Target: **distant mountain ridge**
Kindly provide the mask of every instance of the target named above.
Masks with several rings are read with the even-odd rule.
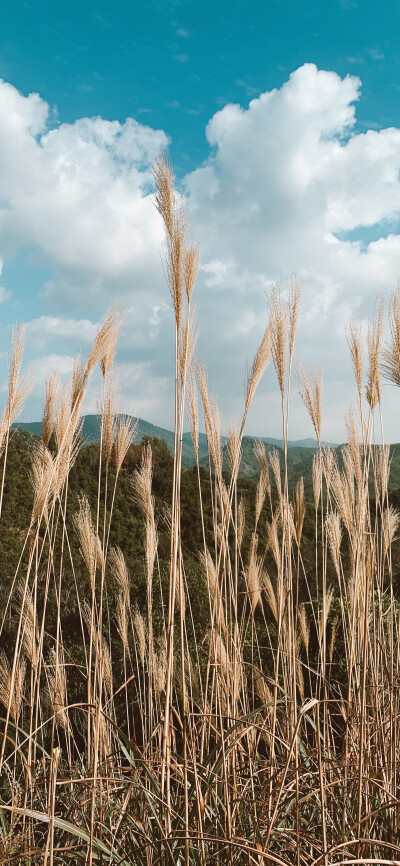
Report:
[[[138,425],[138,431],[135,442],[141,442],[145,436],[157,437],[165,441],[172,454],[174,442],[174,433],[167,429],[160,427],[140,418],[136,418]],[[100,415],[84,415],[83,420],[83,429],[82,434],[86,445],[100,440]],[[42,422],[38,421],[28,422],[17,421],[11,427],[25,430],[32,435],[41,435],[42,427]],[[312,438],[307,438],[298,440],[288,440],[288,448],[308,448],[317,450],[318,446],[317,440]],[[270,437],[262,437],[246,436],[245,438],[254,442],[260,440],[269,445],[279,448],[283,448],[283,440]],[[194,461],[194,455],[190,431],[183,434],[184,451]],[[199,451],[207,454],[207,439],[205,433],[199,433]],[[228,437],[222,436],[222,442],[224,446]],[[336,444],[324,443],[336,448]]]
[[[318,447],[317,440],[310,438],[288,441],[288,466],[290,487],[293,488],[299,478],[303,475],[305,482],[306,499],[312,500],[312,465],[313,457]],[[264,441],[267,453],[276,447],[280,454],[281,466],[283,466],[283,440],[270,437],[260,437],[244,436],[242,443],[242,456],[239,473],[241,477],[245,477],[251,480],[257,480],[259,475],[259,465],[254,453],[254,445],[256,441]],[[174,446],[174,432],[155,425],[143,419],[137,418],[138,430],[135,442],[140,443],[145,436],[156,437],[165,441],[172,455]],[[85,415],[83,419],[83,438],[86,445],[100,441],[100,415]],[[392,445],[391,451],[390,489],[400,489],[400,445]],[[182,463],[184,468],[189,469],[195,464],[195,456],[190,432],[184,432],[183,439]],[[207,439],[205,433],[199,433],[199,462],[201,467],[208,468],[208,454]],[[25,430],[32,435],[41,435],[42,422],[16,422],[12,427]],[[222,437],[224,468],[229,468],[226,450],[227,437]],[[330,443],[322,443],[335,448],[340,450],[340,446]],[[341,456],[339,452],[338,457],[341,466]]]

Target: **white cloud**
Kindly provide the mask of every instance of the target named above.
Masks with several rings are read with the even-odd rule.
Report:
[[[342,416],[335,402],[340,394],[344,402],[352,396],[351,375],[343,333],[345,317],[372,315],[376,295],[396,285],[400,274],[400,234],[385,235],[385,221],[397,222],[400,214],[400,130],[395,128],[355,133],[355,103],[359,99],[360,81],[354,77],[340,78],[336,73],[319,71],[314,65],[305,65],[295,72],[281,89],[265,93],[250,102],[248,109],[229,104],[215,114],[207,126],[207,138],[213,150],[208,160],[186,178],[193,230],[201,243],[205,294],[198,303],[208,332],[199,339],[206,358],[208,347],[211,357],[211,371],[225,396],[222,401],[224,413],[233,402],[233,380],[240,381],[243,356],[250,361],[266,315],[264,291],[269,281],[281,280],[284,285],[292,272],[302,272],[305,285],[302,318],[299,331],[299,348],[308,361],[319,360],[326,369],[326,402],[331,408],[327,432],[333,439],[343,435]],[[255,433],[278,427],[278,420],[267,419],[260,400],[249,421]],[[366,246],[361,242],[364,227],[374,227],[377,239]],[[359,229],[360,241],[344,241],[336,235]]]
[[[9,84],[0,82],[0,162],[1,166],[0,253],[4,255],[17,247],[32,245],[39,247],[49,264],[55,267],[57,280],[47,287],[47,295],[57,295],[61,288],[64,298],[78,305],[83,292],[86,305],[107,305],[112,284],[118,284],[118,294],[127,296],[133,284],[137,288],[151,274],[155,283],[159,282],[158,252],[162,238],[162,230],[149,191],[152,164],[159,151],[167,146],[168,139],[164,132],[151,129],[129,118],[123,123],[106,121],[100,118],[83,118],[47,131],[48,105],[36,94],[25,97]]]
[[[211,156],[185,179],[193,235],[201,244],[202,262],[196,294],[200,332],[199,353],[209,366],[211,390],[219,396],[223,423],[241,410],[246,362],[250,365],[267,317],[265,292],[273,280],[286,281],[293,272],[302,272],[305,287],[298,345],[307,362],[319,361],[325,369],[326,438],[337,439],[343,435],[343,405],[352,395],[351,375],[343,331],[345,319],[354,314],[363,319],[372,313],[376,295],[395,286],[400,273],[400,233],[396,229],[400,214],[400,128],[356,132],[356,105],[360,95],[360,79],[322,71],[310,63],[295,71],[281,88],[261,94],[245,108],[228,103],[210,119],[206,131]],[[23,246],[36,247],[53,274],[44,287],[44,303],[52,303],[51,312],[30,322],[28,341],[42,359],[55,350],[71,358],[80,346],[85,353],[97,325],[85,317],[90,307],[96,320],[113,300],[122,298],[131,310],[120,341],[122,400],[155,423],[172,424],[173,336],[171,309],[160,261],[162,227],[151,196],[151,163],[168,142],[167,135],[129,119],[124,123],[85,118],[50,130],[47,125],[49,108],[35,93],[26,98],[5,82],[0,83],[0,255],[4,259]],[[278,402],[270,372],[249,418],[249,431],[280,436]],[[291,435],[310,434],[309,422],[295,397]],[[392,410],[392,440],[400,435]],[[375,240],[365,244],[365,228]]]

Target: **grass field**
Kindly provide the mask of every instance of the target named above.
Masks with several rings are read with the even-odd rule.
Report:
[[[124,551],[112,543],[112,528],[124,464],[136,432],[133,421],[118,414],[115,354],[123,314],[111,308],[101,325],[87,360],[76,362],[71,382],[62,387],[55,374],[48,379],[41,432],[30,450],[30,476],[33,494],[30,522],[1,616],[0,698],[3,710],[0,721],[0,862],[27,864],[297,864],[400,863],[399,707],[400,651],[398,576],[391,557],[400,518],[390,499],[390,448],[374,442],[376,428],[381,434],[381,377],[400,385],[400,290],[394,293],[389,312],[391,340],[383,345],[383,306],[370,325],[365,346],[357,323],[348,325],[347,337],[355,376],[356,404],[346,417],[347,444],[338,452],[321,444],[322,376],[293,362],[301,288],[295,278],[287,290],[271,289],[265,332],[248,376],[242,421],[229,431],[223,451],[218,408],[208,389],[206,371],[195,359],[196,332],[192,300],[199,260],[198,248],[188,245],[185,213],[174,193],[170,167],[162,158],[155,166],[156,202],[166,233],[166,270],[175,321],[175,422],[170,500],[159,513],[153,491],[153,453],[148,443],[129,477],[129,494],[143,519],[145,598],[137,605],[135,574],[130,574]],[[273,364],[281,397],[283,457],[260,441],[251,447],[258,474],[252,507],[238,494],[245,421],[267,364]],[[81,449],[81,409],[91,375],[99,364],[102,370],[101,431],[97,477],[91,500],[83,491],[77,504],[72,530],[68,519],[71,474]],[[199,565],[199,592],[204,600],[201,628],[196,609],[196,587],[189,579],[182,540],[182,461],[186,413],[190,421],[202,543],[192,554]],[[13,491],[6,486],[10,433],[30,387],[21,372],[25,330],[16,327],[9,357],[9,396],[0,424],[2,459],[0,515]],[[289,483],[288,443],[290,392],[298,383],[319,445],[309,457],[309,476]],[[68,633],[68,598],[73,598],[81,641],[79,656],[72,653]],[[304,559],[305,486],[311,501],[313,548]],[[199,397],[202,405],[209,457],[199,450]],[[160,536],[168,533],[168,553],[160,555]],[[206,463],[208,502],[204,501]]]

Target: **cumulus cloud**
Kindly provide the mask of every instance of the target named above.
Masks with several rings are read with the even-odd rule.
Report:
[[[376,295],[395,286],[399,278],[400,128],[360,131],[356,128],[356,109],[362,86],[358,78],[320,70],[308,63],[293,73],[283,87],[261,94],[246,106],[227,104],[211,118],[205,130],[211,155],[184,179],[183,188],[188,197],[192,234],[200,242],[202,259],[197,296],[201,357],[208,362],[211,388],[219,398],[224,422],[241,412],[246,362],[250,364],[268,314],[265,294],[274,280],[285,284],[293,272],[301,272],[305,287],[298,345],[307,362],[319,361],[325,369],[325,438],[339,439],[343,434],[343,403],[352,396],[351,374],[344,338],[344,321],[353,315],[365,319],[372,314]],[[4,260],[21,247],[36,247],[53,274],[44,287],[46,314],[31,322],[28,337],[42,358],[62,345],[68,358],[76,351],[77,335],[85,352],[98,318],[111,301],[121,297],[130,311],[120,338],[123,400],[155,423],[170,424],[173,358],[171,309],[160,262],[162,227],[151,196],[151,166],[159,150],[168,146],[166,134],[130,119],[123,123],[90,117],[49,129],[49,106],[36,94],[25,97],[4,81],[0,85],[0,255]],[[273,376],[269,372],[249,420],[249,433],[279,435],[279,402],[273,394]],[[311,432],[304,411],[295,399],[292,420],[293,436]],[[391,438],[399,438],[396,415],[391,411]]]
[[[21,246],[36,245],[55,269],[56,279],[47,286],[47,296],[61,294],[64,305],[68,302],[79,304],[83,294],[87,306],[107,303],[114,284],[119,294],[127,296],[133,288],[140,289],[149,276],[159,283],[158,252],[162,238],[161,226],[149,193],[152,163],[159,152],[167,146],[169,140],[163,131],[154,130],[130,118],[124,123],[106,121],[99,117],[79,119],[73,124],[64,124],[48,130],[49,107],[36,93],[24,98],[14,87],[2,81],[0,87],[0,162],[1,166],[0,251],[3,255]]]
[[[344,434],[336,401],[351,398],[349,365],[344,343],[344,320],[353,315],[363,318],[372,314],[376,295],[397,285],[400,269],[400,234],[386,234],[388,221],[396,223],[400,210],[400,130],[392,128],[360,134],[355,131],[356,103],[360,94],[360,79],[319,70],[311,64],[299,68],[280,89],[267,92],[252,100],[247,109],[229,104],[212,117],[205,132],[213,152],[203,165],[186,177],[193,227],[202,247],[204,297],[200,303],[204,313],[214,308],[213,316],[207,315],[207,335],[202,334],[204,353],[209,345],[219,390],[225,389],[234,378],[240,376],[239,358],[251,358],[252,348],[261,330],[260,318],[267,316],[264,292],[270,282],[281,279],[283,286],[293,272],[302,272],[305,288],[298,345],[308,361],[319,360],[326,369],[327,430],[333,438]],[[269,425],[260,399],[249,423],[258,434]],[[373,227],[377,239],[366,245],[362,240],[364,227]],[[294,424],[304,429],[301,407],[295,410]],[[216,348],[223,324],[223,361]],[[354,240],[354,231],[359,231],[359,240]],[[352,240],[342,238],[352,231]]]

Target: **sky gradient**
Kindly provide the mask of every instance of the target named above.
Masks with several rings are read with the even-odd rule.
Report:
[[[344,336],[344,324],[352,315],[366,322],[380,293],[390,294],[400,277],[400,93],[399,4],[327,0],[302,4],[287,0],[205,3],[149,0],[141,3],[15,3],[0,10],[0,132],[1,383],[5,383],[6,355],[13,320],[28,322],[26,362],[38,382],[24,413],[25,421],[40,418],[45,376],[55,366],[67,377],[77,351],[87,351],[97,323],[111,302],[119,298],[129,310],[118,353],[121,384],[120,408],[164,426],[172,426],[172,312],[161,264],[162,228],[152,200],[151,165],[162,148],[170,153],[180,190],[187,196],[193,236],[200,242],[202,263],[197,290],[200,356],[208,365],[210,388],[219,398],[223,426],[241,414],[244,378],[267,318],[266,292],[273,280],[285,285],[294,271],[303,274],[304,292],[297,347],[307,363],[319,362],[325,371],[323,438],[338,441],[344,436],[344,411],[355,394]],[[277,386],[269,369],[249,417],[248,433],[280,436]],[[389,440],[400,441],[400,395],[386,387],[386,429]],[[305,411],[295,394],[290,434],[293,439],[312,433]],[[93,389],[85,410],[95,411],[97,398]]]

